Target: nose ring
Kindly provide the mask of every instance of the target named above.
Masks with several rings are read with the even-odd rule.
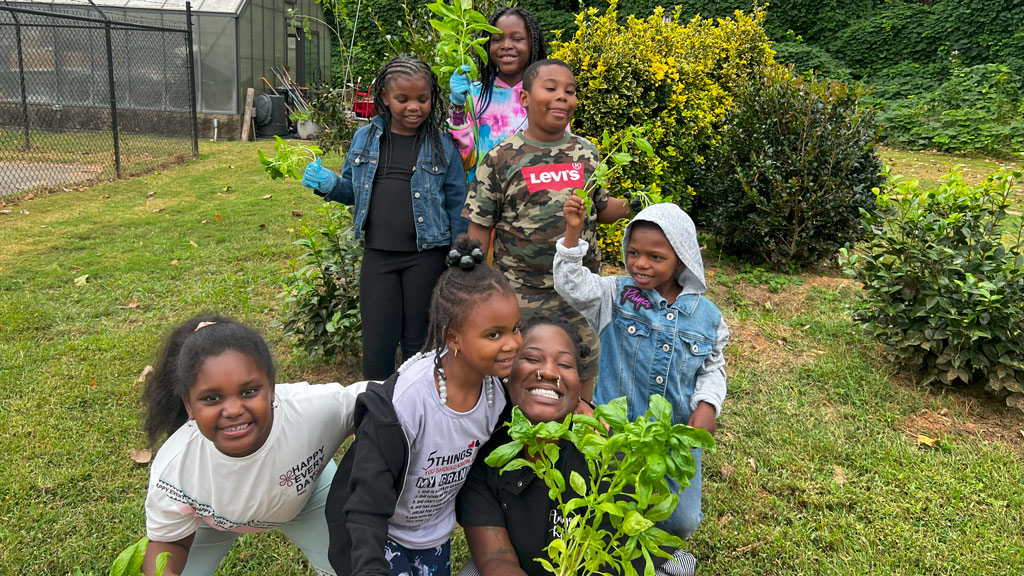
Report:
[[[540,381],[543,379],[539,370],[537,370],[536,375],[537,380]]]
[[[556,389],[558,389],[560,388],[561,380],[560,374],[557,378],[556,383]]]

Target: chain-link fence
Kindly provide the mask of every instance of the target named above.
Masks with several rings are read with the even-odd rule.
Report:
[[[130,176],[198,154],[191,14],[188,6],[182,29],[113,21],[98,10],[95,18],[0,6],[0,197],[36,188],[55,188],[92,180]]]

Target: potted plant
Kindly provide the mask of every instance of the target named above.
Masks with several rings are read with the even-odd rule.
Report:
[[[311,114],[309,110],[297,110],[289,116],[290,119],[296,127],[299,138],[303,140],[308,140],[316,138],[319,133],[319,127],[311,118]]]

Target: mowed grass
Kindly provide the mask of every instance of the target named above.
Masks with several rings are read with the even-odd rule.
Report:
[[[299,251],[291,244],[302,224],[315,225],[321,201],[293,181],[270,181],[256,160],[254,144],[201,143],[201,160],[149,175],[8,205],[11,215],[0,215],[0,476],[0,574],[71,574],[77,568],[103,575],[117,552],[143,535],[148,466],[133,463],[128,452],[146,446],[139,425],[140,371],[152,361],[160,339],[172,325],[201,310],[220,310],[262,329],[280,364],[280,381],[351,381],[357,376],[351,367],[303,358],[269,324],[282,310],[276,295],[280,272]],[[729,351],[730,397],[721,416],[717,451],[705,457],[705,522],[689,543],[704,574],[1024,574],[1024,455],[1024,419],[981,395],[920,387],[898,371],[849,319],[846,308],[858,289],[833,270],[808,272],[773,293],[754,276],[707,254],[711,297],[722,307],[734,335]],[[243,537],[223,567],[222,574],[311,574],[300,554],[281,537]],[[917,433],[941,440],[942,449],[919,444]],[[337,157],[323,163],[340,169]]]

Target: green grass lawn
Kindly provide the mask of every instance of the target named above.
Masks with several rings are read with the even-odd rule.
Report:
[[[317,223],[320,200],[294,182],[271,181],[260,169],[252,143],[201,143],[201,160],[147,175],[8,205],[10,215],[0,215],[0,505],[0,574],[104,573],[117,552],[142,536],[148,466],[133,463],[128,452],[146,445],[139,427],[139,374],[152,360],[161,337],[172,325],[201,310],[224,311],[263,330],[278,359],[280,380],[351,381],[357,375],[349,367],[310,360],[292,352],[280,333],[268,327],[282,307],[276,297],[279,273],[298,252],[291,244],[300,226]],[[797,281],[771,282],[707,255],[711,295],[725,313],[733,333],[729,358],[730,396],[720,420],[719,449],[705,457],[705,521],[690,543],[704,574],[1024,574],[1024,435],[1024,419],[981,394],[919,387],[893,367],[849,319],[845,310],[857,289],[833,269],[801,274]],[[279,537],[242,537],[222,574],[310,574],[299,553]],[[911,167],[917,155],[889,151],[887,161]],[[919,444],[917,434],[939,439],[942,449]],[[337,157],[324,163],[340,169]]]

